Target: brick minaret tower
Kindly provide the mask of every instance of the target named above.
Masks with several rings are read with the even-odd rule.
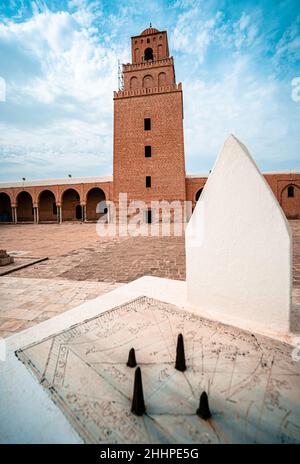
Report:
[[[129,200],[143,200],[149,204],[151,200],[185,200],[185,172],[183,122],[183,108],[182,85],[176,83],[173,58],[169,56],[168,40],[166,31],[161,32],[151,27],[131,38],[132,64],[123,64],[124,89],[114,93],[114,198],[116,202],[120,192],[127,192]]]

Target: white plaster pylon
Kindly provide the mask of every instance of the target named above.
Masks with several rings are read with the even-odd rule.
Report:
[[[266,333],[288,333],[290,325],[291,293],[292,283],[291,256],[291,235],[288,222],[269,186],[255,164],[247,149],[238,139],[231,135],[226,140],[203,190],[186,230],[187,301],[194,311],[200,314],[250,330]]]

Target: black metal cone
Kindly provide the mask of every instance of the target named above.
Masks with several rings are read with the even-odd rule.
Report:
[[[178,336],[176,354],[176,359],[175,368],[180,371],[182,372],[186,370],[185,355],[184,350],[184,346],[183,337],[181,333]]]
[[[196,412],[196,414],[201,418],[205,420],[208,420],[212,416],[209,408],[208,397],[206,392],[205,391],[201,393],[199,407]]]
[[[132,403],[131,412],[139,416],[143,415],[146,411],[144,400],[142,382],[141,371],[140,367],[137,367],[135,373],[134,385],[133,398]]]
[[[135,356],[135,352],[134,348],[131,348],[129,352],[128,360],[127,362],[127,366],[133,368],[137,366],[136,358]]]

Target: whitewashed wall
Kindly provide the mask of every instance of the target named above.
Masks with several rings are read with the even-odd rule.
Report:
[[[291,236],[288,223],[279,205],[267,183],[256,166],[247,149],[232,134],[225,142],[195,209],[186,231],[187,298],[189,304],[197,312],[250,329],[274,332],[288,332],[291,300]]]

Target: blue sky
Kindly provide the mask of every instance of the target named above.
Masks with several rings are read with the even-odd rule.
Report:
[[[0,180],[40,179],[52,177],[103,175],[112,175],[113,106],[112,92],[117,89],[117,61],[130,62],[130,36],[137,35],[152,22],[153,27],[168,31],[170,53],[174,56],[177,82],[183,82],[186,168],[188,174],[209,172],[226,135],[233,132],[248,148],[262,171],[300,169],[300,101],[292,98],[292,80],[300,76],[300,0],[196,0],[115,1],[55,0],[0,0],[0,77],[6,81],[6,101],[0,101]]]

